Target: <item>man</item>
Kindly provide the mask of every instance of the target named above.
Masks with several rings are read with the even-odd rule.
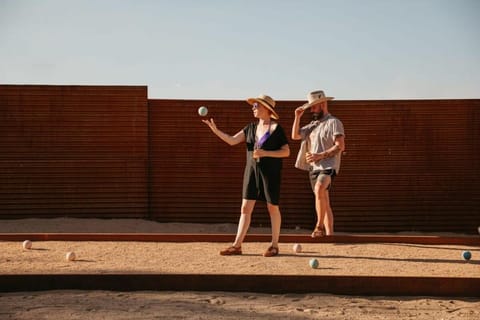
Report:
[[[329,192],[333,179],[340,169],[341,155],[345,148],[344,133],[343,123],[328,112],[328,101],[333,99],[333,97],[326,97],[324,92],[320,90],[307,94],[308,102],[295,110],[295,117],[292,129],[292,140],[302,140],[302,144],[297,159],[295,166],[300,169],[309,171],[310,182],[315,196],[315,205],[317,217],[317,222],[314,230],[311,235],[314,238],[333,234],[333,213],[330,205]],[[313,116],[312,122],[300,128],[300,120],[304,113],[309,108]]]

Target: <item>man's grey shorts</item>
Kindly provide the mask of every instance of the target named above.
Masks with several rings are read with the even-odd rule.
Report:
[[[332,186],[333,180],[336,175],[336,171],[333,169],[328,169],[324,170],[314,170],[309,172],[309,176],[311,185],[312,191],[315,191],[315,186],[318,180],[323,182],[326,177],[328,176],[331,178],[330,183],[327,188],[327,190],[330,190],[331,186]]]

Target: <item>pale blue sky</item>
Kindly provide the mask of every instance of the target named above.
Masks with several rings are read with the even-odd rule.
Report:
[[[310,90],[321,89],[338,99],[480,98],[480,0],[264,0],[150,0],[0,0],[0,84],[148,85],[150,98],[196,99],[240,99],[265,93],[279,100],[304,99]]]

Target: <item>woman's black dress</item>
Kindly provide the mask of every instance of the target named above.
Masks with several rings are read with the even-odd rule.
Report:
[[[262,157],[258,163],[253,157],[253,153],[255,145],[256,131],[258,123],[252,122],[246,126],[243,130],[246,140],[246,165],[244,173],[243,186],[243,199],[256,200],[261,200],[275,205],[279,205],[281,178],[282,158]],[[280,149],[284,145],[289,143],[282,127],[277,122],[277,126],[268,139],[262,144],[262,149],[271,151]]]

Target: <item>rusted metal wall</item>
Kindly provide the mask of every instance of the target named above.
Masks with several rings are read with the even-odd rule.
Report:
[[[164,221],[207,223],[236,223],[239,215],[245,154],[245,145],[229,146],[214,135],[197,114],[198,106],[207,105],[219,128],[230,134],[236,133],[253,119],[250,108],[245,101],[195,100],[148,100],[146,87],[116,86],[34,86],[0,85],[0,218],[45,217],[73,216],[78,217],[139,217]],[[441,231],[474,233],[480,222],[480,100],[335,101],[330,102],[330,111],[342,120],[345,126],[347,150],[343,157],[341,172],[335,180],[331,196],[336,220],[336,231],[345,232]],[[290,141],[292,156],[284,161],[281,207],[284,227],[312,227],[314,223],[314,204],[306,173],[294,168],[293,164],[299,145],[298,141]],[[281,124],[289,136],[295,107],[302,101],[279,101],[277,108]],[[264,203],[258,202],[251,224],[269,226],[269,218]]]
[[[479,150],[480,124],[480,100],[405,100],[401,101],[331,101],[329,110],[342,120],[345,126],[347,150],[343,157],[341,172],[335,180],[331,196],[338,231],[355,232],[445,231],[474,233],[480,222],[480,154]],[[214,135],[195,112],[200,105],[206,105],[220,129],[230,134],[236,133],[253,119],[249,106],[244,101],[206,101],[150,100],[151,195],[152,217],[162,221],[200,222],[217,223],[238,221],[245,154],[245,145],[229,146]],[[313,199],[305,172],[292,167],[299,145],[298,141],[290,141],[292,156],[284,161],[281,207],[284,225],[291,227],[297,226],[312,227],[314,223]],[[302,102],[280,101],[277,108],[282,125],[289,134],[293,119],[293,110]],[[257,203],[252,222],[253,225],[269,225],[268,214],[263,203]],[[310,119],[306,114],[304,123]]]
[[[238,220],[242,194],[242,183],[245,160],[245,148],[244,144],[231,147],[215,136],[197,114],[198,107],[204,105],[209,108],[210,116],[214,117],[218,127],[230,134],[234,134],[243,128],[253,118],[247,104],[241,101],[190,101],[168,100],[149,100],[150,119],[150,129],[151,199],[152,217],[164,221],[219,223],[232,223]],[[254,215],[253,223],[259,225],[269,221],[264,203],[258,203]],[[297,208],[311,208],[310,196],[306,193],[302,199],[296,200]],[[306,214],[308,220],[312,215]]]
[[[106,86],[82,86],[0,85],[0,218],[7,218],[71,216],[76,217],[146,217],[148,206],[147,191],[147,87]]]
[[[460,231],[474,233],[480,224],[480,138],[480,100],[422,100],[418,101],[338,101],[332,105],[332,110],[343,119],[347,130],[348,149],[342,172],[342,182],[335,185],[334,205],[337,209],[338,224],[348,230],[361,224],[365,230],[378,231]]]

